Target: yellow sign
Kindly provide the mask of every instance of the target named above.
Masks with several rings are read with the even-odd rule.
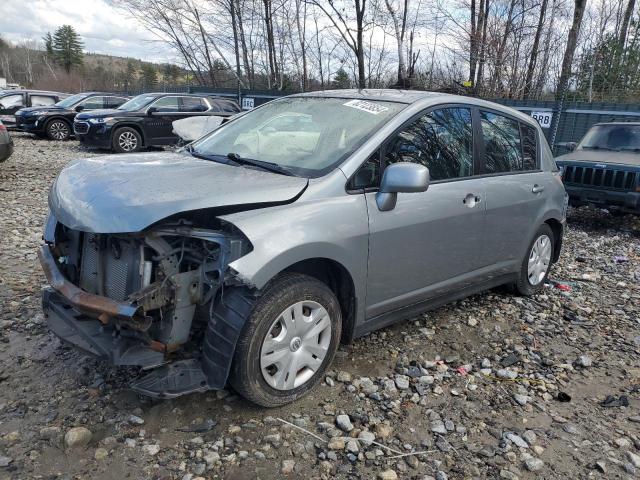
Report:
[[[466,80],[468,81],[465,81],[461,84],[465,87],[471,87],[473,86],[473,82],[470,80]]]

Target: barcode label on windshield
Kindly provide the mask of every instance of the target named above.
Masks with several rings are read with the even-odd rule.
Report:
[[[342,105],[357,109],[376,115],[389,109],[387,107],[366,101],[360,100],[350,100]]]

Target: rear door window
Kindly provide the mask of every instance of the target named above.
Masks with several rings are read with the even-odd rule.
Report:
[[[428,113],[415,120],[392,138],[386,146],[384,160],[385,166],[393,163],[402,162],[419,163],[429,168],[430,178],[435,181],[473,176],[473,135],[471,109],[461,107],[450,107],[435,110]]]
[[[85,110],[89,110],[100,109],[104,108],[104,98],[100,96],[93,96],[95,97],[90,97],[85,100],[78,105],[84,107]]]
[[[485,173],[491,174],[523,171],[535,168],[536,155],[535,150],[536,139],[533,131],[533,141],[528,131],[526,141],[528,158],[525,163],[523,144],[521,140],[520,123],[506,116],[491,112],[481,111],[481,126],[484,143],[484,165]],[[530,167],[533,160],[534,168]],[[532,141],[534,151],[532,153]]]
[[[127,98],[119,97],[104,97],[105,103],[105,108],[110,108],[108,109],[116,108],[125,103],[125,102],[129,100]]]
[[[180,97],[180,112],[202,112],[207,110],[208,106],[204,103],[203,99],[196,97]]]
[[[31,95],[31,106],[35,107],[42,106],[48,106],[53,105],[57,102],[57,98],[52,96],[36,95]]]
[[[521,123],[520,127],[522,143],[523,161],[523,170],[533,170],[538,169],[537,138],[536,129],[532,126]]]
[[[151,106],[156,108],[158,112],[178,112],[179,110],[178,101],[178,97],[163,97],[154,102]]]

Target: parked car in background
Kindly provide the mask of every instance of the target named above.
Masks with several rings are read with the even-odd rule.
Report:
[[[323,377],[340,343],[443,304],[501,284],[512,284],[520,294],[531,295],[542,290],[552,264],[558,260],[565,222],[566,192],[541,128],[533,118],[498,104],[467,97],[412,91],[382,90],[340,90],[296,95],[275,100],[239,116],[179,152],[94,157],[69,164],[56,179],[49,196],[50,212],[39,257],[51,287],[43,292],[43,305],[49,328],[63,340],[116,365],[135,365],[148,372],[132,384],[139,393],[160,398],[224,387],[228,380],[236,391],[257,404],[273,407],[295,401]]]
[[[5,90],[0,92],[0,119],[9,130],[15,128],[15,113],[19,110],[26,107],[46,107],[51,106],[63,99],[68,97],[70,94],[55,92],[32,90]]]
[[[225,117],[233,115],[235,108],[240,109],[234,102],[224,99],[218,99],[202,94],[149,93],[137,96],[115,109],[97,112],[79,113],[74,120],[74,132],[81,143],[87,146],[110,149],[118,153],[128,153],[138,151],[145,147],[177,144],[179,138],[173,131],[172,122],[184,118],[203,115],[213,115]]]
[[[5,125],[0,120],[0,162],[4,162],[6,160],[12,155],[14,146],[10,135]]]
[[[73,133],[73,121],[78,112],[87,112],[102,109],[111,109],[116,108],[126,102],[129,98],[125,96],[102,92],[86,92],[73,95],[50,106],[34,106],[18,110],[15,115],[16,129],[24,132],[31,133],[54,140],[68,140]]]
[[[556,157],[556,162],[563,171],[563,179],[572,204],[577,206],[589,204],[609,208],[615,212],[627,212],[640,214],[640,123],[618,122],[614,123],[602,123],[593,125],[571,153]]]

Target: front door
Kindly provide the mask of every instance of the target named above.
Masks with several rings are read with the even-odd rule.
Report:
[[[144,119],[145,131],[147,138],[147,143],[151,145],[164,145],[174,143],[175,137],[173,130],[172,122],[180,118],[179,103],[179,98],[176,96],[163,97],[154,102],[149,108],[153,109],[151,114]]]
[[[431,180],[428,192],[399,194],[395,208],[384,212],[377,208],[374,192],[366,193],[370,228],[368,281],[367,286],[367,317],[371,318],[389,311],[447,293],[453,284],[461,288],[478,280],[478,272],[486,263],[479,253],[483,247],[485,212],[483,179],[474,177],[474,142],[471,109],[463,106],[451,106],[430,111],[409,123],[390,139],[382,150],[382,168],[391,163],[406,161],[423,164],[429,168]]]

